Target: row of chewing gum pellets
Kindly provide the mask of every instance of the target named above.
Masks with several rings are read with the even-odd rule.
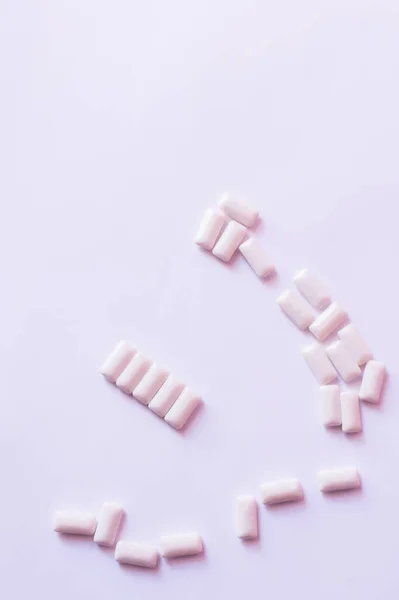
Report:
[[[117,562],[139,567],[156,568],[159,561],[159,556],[170,559],[201,554],[203,550],[203,542],[201,536],[195,532],[169,534],[161,536],[158,549],[155,544],[144,542],[117,540],[124,514],[123,506],[113,502],[105,502],[98,516],[94,513],[72,510],[57,510],[54,516],[53,529],[61,535],[74,535],[92,537],[94,542],[102,546],[115,547],[115,558]],[[243,540],[258,538],[258,503],[253,495],[241,495],[236,498],[235,525],[236,535]],[[304,496],[302,485],[298,479],[292,478],[264,483],[261,487],[262,502],[266,505],[303,500]],[[359,488],[361,484],[359,473],[354,467],[321,470],[318,474],[318,483],[320,490],[325,493]]]
[[[135,398],[177,430],[182,429],[201,402],[200,396],[184,385],[181,381],[170,374],[168,370],[159,366],[142,353],[137,351],[131,343],[123,340],[119,342],[105,361],[100,370],[101,374],[111,383],[115,383],[118,388]]]
[[[74,535],[92,537],[94,542],[102,546],[115,547],[115,560],[120,563],[139,567],[156,568],[158,564],[160,555],[167,559],[197,555],[203,553],[203,542],[201,536],[195,532],[169,534],[160,537],[159,548],[154,544],[144,542],[117,540],[124,514],[123,507],[117,503],[105,502],[98,516],[94,513],[72,510],[59,510],[54,514],[53,530],[62,535]],[[236,535],[244,540],[257,538],[259,534],[258,515],[258,505],[254,496],[243,495],[236,498],[235,524]],[[304,495],[302,486],[298,479],[292,478],[264,483],[261,487],[262,502],[266,505],[303,500]],[[318,473],[318,482],[320,490],[325,493],[360,488],[360,476],[355,468],[347,467],[323,470]]]
[[[117,540],[124,514],[122,506],[113,502],[105,502],[97,517],[95,513],[66,510],[57,511],[54,516],[53,529],[63,535],[76,535],[92,537],[94,542],[102,546],[115,547],[115,559],[120,563],[141,567],[156,568],[159,562],[159,555],[167,559],[200,554],[204,551],[201,535],[193,532],[164,535],[160,537],[159,548],[154,544],[144,542]]]
[[[331,302],[331,298],[323,283],[307,269],[303,269],[294,276],[294,282],[301,296],[290,290],[286,291],[276,300],[281,309],[300,330],[308,329],[318,341],[302,349],[302,354],[308,366],[320,385],[319,395],[322,424],[326,427],[341,427],[346,434],[362,432],[360,400],[374,404],[379,403],[386,372],[385,365],[381,362],[373,359],[373,354],[365,340],[352,323],[340,328],[348,317],[347,313],[337,301]],[[362,378],[358,391],[353,390],[340,392],[339,386],[335,383],[339,377],[347,384]],[[336,331],[338,339],[324,347],[322,343]],[[322,312],[316,315],[310,306]]]

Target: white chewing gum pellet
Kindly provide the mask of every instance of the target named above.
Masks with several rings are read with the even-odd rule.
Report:
[[[226,223],[226,217],[218,211],[209,208],[205,213],[194,241],[199,246],[204,249],[209,251],[212,250]]]
[[[314,321],[314,315],[308,304],[300,296],[289,290],[285,290],[277,299],[277,303],[283,311],[299,329],[304,330]]]
[[[346,433],[358,433],[362,431],[362,422],[361,417],[359,397],[356,392],[342,392],[340,397],[341,403],[342,431]]]
[[[120,563],[149,568],[154,568],[157,566],[159,555],[156,547],[146,543],[141,543],[125,541],[118,541],[115,550],[115,559]]]
[[[358,365],[363,365],[373,358],[373,355],[368,345],[356,328],[351,324],[338,331],[338,336],[341,340]]]
[[[334,367],[330,361],[323,346],[318,343],[315,343],[302,349],[302,354],[308,366],[320,384],[323,385],[329,384],[337,379],[337,374]]]
[[[96,531],[94,537],[94,542],[100,545],[111,547],[115,544],[116,537],[124,514],[123,508],[118,504],[111,502],[105,502],[103,505],[99,515]]]
[[[341,412],[340,390],[338,385],[326,385],[320,387],[319,393],[320,411],[322,424],[326,427],[333,427],[340,426],[342,421]]]
[[[137,353],[121,374],[116,381],[116,385],[123,391],[126,393],[131,394],[149,369],[152,363],[153,362],[141,353]]]
[[[156,364],[153,364],[133,391],[133,396],[138,400],[147,406],[154,397],[166,380],[169,374],[167,370],[157,366]]]
[[[328,337],[334,330],[338,328],[347,317],[347,313],[338,302],[333,302],[327,309],[316,318],[310,326],[309,329],[318,340],[322,341]]]
[[[70,511],[66,510],[64,511],[57,511],[54,516],[54,522],[53,526],[55,531],[60,533],[78,535],[93,536],[96,529],[97,522],[95,514],[76,511]]]
[[[345,467],[343,468],[334,468],[322,470],[318,473],[318,483],[321,492],[330,492],[360,488],[361,482],[360,476],[357,469],[352,467]]]
[[[230,221],[216,243],[212,251],[213,255],[225,262],[229,262],[244,239],[247,229],[242,225],[234,221]]]
[[[298,501],[303,499],[303,491],[302,486],[299,480],[295,478],[288,479],[284,479],[265,483],[261,485],[262,502],[265,504],[273,504],[292,501]]]
[[[128,341],[120,341],[112,352],[108,357],[102,366],[100,372],[110,382],[114,383],[132,359],[136,353],[135,349]]]
[[[164,418],[182,392],[185,387],[183,383],[172,376],[169,376],[166,381],[152,399],[148,406],[149,409],[162,418]]]
[[[270,259],[260,242],[254,237],[250,237],[239,246],[239,250],[253,270],[259,278],[264,278],[271,274],[275,269],[274,263]]]
[[[182,534],[176,534],[161,536],[160,543],[161,555],[165,558],[170,558],[200,554],[203,550],[203,544],[200,535],[196,533],[186,533]]]
[[[347,349],[343,342],[340,340],[335,342],[326,348],[326,352],[330,360],[344,381],[348,383],[361,376],[361,369]]]
[[[219,207],[224,211],[227,216],[236,221],[237,221],[247,227],[252,227],[255,223],[259,213],[256,209],[248,204],[241,201],[236,198],[230,193],[224,193],[219,200]]]
[[[386,371],[385,366],[382,362],[371,360],[367,363],[365,368],[359,394],[360,399],[372,403],[378,403],[379,401],[382,388],[384,381]]]
[[[201,398],[196,394],[186,387],[177,399],[171,408],[164,417],[165,421],[176,429],[182,429],[194,411],[201,402]]]
[[[255,498],[250,495],[243,495],[236,498],[236,533],[239,538],[246,539],[254,539],[258,537],[258,505]]]
[[[330,304],[331,300],[330,294],[328,292],[323,283],[306,268],[296,273],[293,279],[297,288],[310,303],[315,308],[321,310],[325,309]]]

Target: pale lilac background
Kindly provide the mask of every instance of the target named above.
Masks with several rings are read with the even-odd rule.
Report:
[[[7,599],[136,598],[143,600],[189,598],[298,597],[333,599],[395,597],[399,588],[398,482],[399,436],[397,393],[399,139],[399,10],[396,0],[267,0],[115,0],[3,0],[0,5],[1,110],[0,115],[1,280],[2,284],[0,460],[1,488],[0,589]],[[311,266],[328,284],[391,373],[381,408],[364,407],[364,434],[356,439],[325,432],[318,422],[314,381],[301,360],[299,349],[309,338],[297,331],[279,312],[274,299],[299,267]],[[120,567],[109,553],[85,539],[61,540],[50,528],[53,508],[73,505],[95,510],[108,499],[121,500],[129,513],[123,531],[124,538],[155,541],[163,531],[198,530],[206,542],[206,558],[162,565],[157,573]],[[182,436],[141,406],[104,382],[98,371],[104,357],[119,338],[128,338],[202,393],[206,407]],[[257,232],[276,261],[279,278],[263,285],[241,259],[229,268],[199,251],[191,241],[203,212],[228,188],[237,190],[259,206],[264,221]],[[258,493],[258,484],[268,476],[300,476],[306,491],[306,504],[260,511],[261,542],[245,545],[236,539],[232,528],[232,499],[237,492]],[[322,498],[314,482],[318,468],[338,464],[358,465],[365,481],[363,493]]]

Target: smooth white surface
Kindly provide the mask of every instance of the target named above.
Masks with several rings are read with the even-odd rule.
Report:
[[[216,257],[225,262],[229,262],[245,237],[247,229],[242,225],[232,220],[227,225],[222,234],[216,243],[212,251],[212,252]]]
[[[184,427],[186,423],[197,408],[201,402],[201,397],[190,389],[186,387],[179,396],[170,409],[166,414],[164,418],[167,423],[176,429],[180,430]]]
[[[319,399],[321,418],[322,424],[326,427],[331,427],[340,426],[342,421],[341,413],[340,390],[338,385],[326,385],[319,388]]]
[[[318,483],[321,492],[330,492],[354,489],[361,487],[361,480],[357,469],[353,467],[343,467],[341,468],[334,468],[322,470],[318,474]]]
[[[396,528],[399,488],[395,477],[399,444],[397,275],[399,172],[399,48],[397,0],[237,0],[69,1],[3,0],[0,10],[1,111],[0,252],[2,288],[0,462],[2,501],[1,590],[6,599],[94,600],[203,600],[214,596],[294,598],[300,593],[321,600],[390,600],[399,586]],[[281,315],[274,301],[304,264],[321,276],[389,372],[380,406],[363,406],[364,436],[347,439],[339,432],[325,432],[320,425],[314,396],[318,386],[307,371],[299,350],[313,340]],[[99,508],[106,498],[121,498],[127,514],[122,539],[157,541],[161,532],[199,530],[206,541],[206,555],[170,564],[162,560],[159,571],[119,567],[110,551],[103,551],[89,539],[55,535],[50,526],[52,512],[73,502],[75,508]],[[164,359],[176,375],[200,391],[207,405],[180,436],[143,406],[104,381],[98,368],[119,339],[131,340],[155,359]],[[279,276],[262,284],[239,255],[227,266],[197,248],[192,239],[205,210],[227,189],[236,190],[260,208],[261,219],[255,231],[276,262]],[[240,544],[232,528],[232,498],[243,490],[257,494],[257,482],[292,472],[302,480],[307,501],[260,511],[260,541]],[[315,483],[315,473],[324,466],[357,465],[365,480],[363,492],[323,497]]]
[[[116,386],[126,393],[131,394],[143,378],[146,373],[152,365],[152,361],[142,353],[138,352],[126,367],[116,381]]]
[[[360,405],[358,393],[349,391],[341,393],[341,407],[342,427],[342,431],[346,433],[358,433],[362,431],[362,423]]]
[[[165,558],[173,558],[185,556],[190,556],[202,553],[203,549],[203,543],[201,537],[198,533],[180,533],[176,534],[165,535],[161,537],[160,542],[161,555]]]
[[[159,556],[156,547],[146,543],[142,543],[122,540],[117,543],[115,550],[115,558],[118,562],[141,567],[154,568],[157,566]]]
[[[151,401],[147,407],[159,416],[163,418],[167,413],[182,392],[185,386],[181,381],[170,375]]]
[[[352,356],[358,365],[363,365],[373,358],[372,352],[367,343],[353,324],[350,324],[338,331],[337,335],[341,339]]]
[[[326,348],[326,352],[328,357],[344,381],[348,383],[360,377],[362,373],[357,363],[344,344],[340,339]]]
[[[347,313],[338,302],[333,302],[329,307],[318,316],[310,326],[309,329],[319,341],[323,341],[337,329],[347,317]]]
[[[115,544],[116,537],[118,533],[124,513],[123,507],[116,503],[112,502],[105,502],[103,505],[99,514],[98,519],[97,526],[94,537],[94,541],[100,545],[111,547]]]
[[[212,209],[207,209],[202,220],[194,241],[198,245],[204,249],[210,251],[214,246],[221,232],[227,221],[226,217],[216,210]]]
[[[368,362],[365,368],[359,394],[360,399],[368,402],[375,403],[379,403],[382,388],[384,381],[386,369],[384,364],[378,361],[373,360]]]
[[[329,384],[337,379],[337,372],[328,357],[325,349],[322,345],[316,342],[302,349],[302,354],[308,367],[321,385]]]
[[[53,526],[55,531],[60,533],[67,534],[90,536],[94,534],[96,528],[97,522],[95,514],[77,511],[56,511],[56,512],[53,518]]]
[[[132,359],[136,353],[136,351],[130,342],[122,340],[116,346],[112,352],[107,358],[100,369],[101,374],[108,380],[113,383],[114,383]]]
[[[258,210],[253,207],[243,200],[238,198],[234,194],[227,192],[221,196],[219,203],[219,207],[225,212],[227,216],[236,221],[237,221],[247,227],[252,227],[255,223],[258,216]]]
[[[239,250],[259,278],[264,278],[270,275],[275,269],[274,264],[269,257],[261,243],[258,239],[253,236],[245,241],[239,246]]]
[[[147,406],[161,387],[165,382],[169,374],[167,370],[159,366],[154,363],[147,372],[134,390],[134,397]]]
[[[303,499],[303,491],[302,486],[299,480],[295,478],[288,478],[274,481],[266,482],[261,485],[261,490],[262,502],[265,504],[273,504],[283,502],[297,501]]]
[[[298,290],[301,292],[314,308],[321,310],[326,308],[331,303],[331,298],[323,282],[321,282],[309,269],[305,268],[297,272],[294,277],[293,280]]]
[[[241,495],[236,498],[236,516],[235,514],[236,522],[235,524],[236,528],[236,533],[239,538],[246,539],[254,539],[258,537],[258,505],[254,496],[248,495]]]
[[[290,290],[285,290],[277,299],[277,303],[281,309],[298,328],[302,330],[307,329],[314,320],[315,316],[310,307],[302,297]]]

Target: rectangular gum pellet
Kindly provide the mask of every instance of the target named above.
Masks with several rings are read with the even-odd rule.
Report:
[[[270,275],[275,269],[274,264],[270,259],[260,242],[254,237],[250,237],[239,246],[239,250],[253,270],[259,278],[264,278]]]
[[[348,383],[361,376],[361,369],[347,349],[343,342],[340,340],[335,342],[325,349],[330,360],[344,381]]]
[[[293,501],[298,501],[303,499],[303,491],[302,486],[299,480],[295,478],[288,479],[284,479],[265,483],[261,485],[262,502],[265,504],[272,504]]]
[[[199,246],[204,249],[209,251],[212,250],[226,223],[226,217],[219,211],[211,209],[207,209],[202,220],[198,231],[194,241]]]
[[[341,412],[340,390],[338,385],[326,385],[319,388],[319,398],[321,418],[322,424],[326,427],[333,427],[340,426],[342,421]]]
[[[107,358],[100,369],[101,374],[110,382],[114,383],[122,372],[133,358],[136,352],[135,348],[127,341],[122,340],[117,345],[112,352]]]
[[[194,411],[201,402],[201,398],[196,394],[186,387],[177,399],[171,408],[164,417],[165,421],[176,429],[182,429]]]
[[[325,340],[334,330],[338,328],[347,317],[347,313],[338,302],[333,302],[328,308],[317,317],[310,326],[309,329],[314,336],[320,341]]]
[[[331,303],[331,298],[323,283],[319,281],[317,277],[312,274],[307,268],[306,268],[299,271],[294,277],[294,282],[297,288],[310,303],[315,308],[321,310],[325,309]]]
[[[54,516],[54,531],[65,534],[92,536],[95,532],[97,523],[96,516],[91,513],[76,511],[61,510],[56,512]]]
[[[362,422],[361,417],[359,397],[356,392],[341,392],[341,407],[342,427],[342,431],[346,433],[358,433],[362,431]]]
[[[363,365],[373,358],[373,355],[368,345],[359,332],[352,324],[350,324],[338,331],[338,336],[341,340],[358,365]]]
[[[242,225],[234,221],[230,221],[216,243],[212,251],[213,255],[225,262],[229,262],[245,237],[247,229]]]
[[[100,545],[111,547],[115,544],[116,537],[124,514],[124,510],[119,504],[112,502],[105,502],[103,505],[99,515],[96,531],[94,537],[94,542]]]
[[[281,309],[299,329],[303,330],[307,329],[314,320],[314,315],[309,305],[299,296],[290,290],[285,290],[277,299],[277,303]]]
[[[361,480],[357,469],[353,467],[344,467],[342,468],[334,468],[322,470],[318,473],[318,482],[320,491],[327,493],[337,491],[355,489],[361,487]]]
[[[172,376],[169,376],[166,381],[152,399],[148,406],[149,409],[162,418],[164,418],[182,392],[185,387],[183,383]]]
[[[165,558],[171,558],[194,555],[202,553],[203,549],[203,543],[199,533],[184,533],[182,534],[175,534],[162,536],[160,541],[161,555]]]
[[[219,207],[225,212],[227,216],[236,221],[237,221],[247,227],[252,227],[255,223],[258,217],[258,210],[246,203],[236,198],[230,193],[226,193],[221,196],[219,203]]]
[[[149,369],[152,363],[153,362],[141,353],[137,353],[121,374],[116,381],[116,386],[126,393],[131,394]]]
[[[258,537],[258,506],[255,497],[248,495],[243,495],[236,498],[236,533],[239,538],[246,539],[254,539]]]
[[[302,354],[308,366],[320,384],[323,385],[329,384],[337,379],[337,374],[334,367],[330,361],[324,348],[322,345],[317,342],[302,349]]]
[[[365,368],[359,394],[360,399],[372,403],[379,403],[381,392],[385,377],[386,370],[385,365],[381,362],[373,360],[370,360],[367,364]]]
[[[147,406],[167,379],[168,375],[168,371],[158,366],[154,363],[134,390],[133,394],[135,398]]]
[[[115,559],[120,563],[143,567],[150,568],[154,568],[157,566],[159,555],[156,547],[146,543],[131,542],[122,540],[117,543],[115,550]]]

